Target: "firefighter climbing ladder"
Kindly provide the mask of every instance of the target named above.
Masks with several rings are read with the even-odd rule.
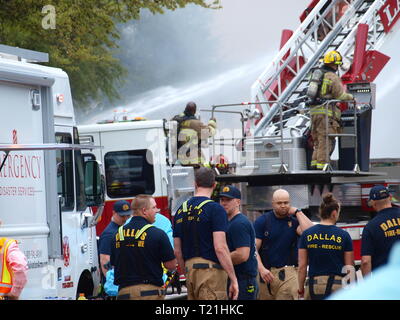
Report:
[[[387,34],[379,12],[384,4],[385,0],[320,0],[305,18],[300,26],[283,46],[276,57],[254,83],[251,89],[251,98],[253,102],[274,101],[270,104],[261,104],[253,106],[253,111],[256,107],[261,113],[261,118],[252,129],[252,136],[263,136],[267,131],[269,136],[275,130],[275,134],[279,134],[280,126],[274,126],[272,120],[280,111],[280,105],[290,105],[301,97],[303,89],[307,86],[308,81],[306,77],[317,65],[324,53],[330,50],[337,50],[342,54],[344,62],[349,64],[353,63],[353,55],[356,41],[355,40],[358,26],[364,24],[368,26],[368,33],[366,50],[377,50],[385,40]]]

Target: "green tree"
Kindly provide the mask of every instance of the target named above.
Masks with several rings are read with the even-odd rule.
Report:
[[[32,0],[0,0],[0,43],[13,46],[49,53],[50,60],[47,65],[61,68],[67,72],[70,78],[71,88],[74,101],[78,106],[84,106],[91,99],[97,100],[102,97],[107,97],[110,101],[119,98],[118,90],[122,85],[127,73],[115,56],[119,49],[117,43],[120,37],[117,25],[133,19],[140,19],[141,9],[147,9],[154,14],[158,13],[162,14],[166,10],[173,10],[184,7],[189,4],[194,4],[208,8],[219,8],[219,0],[160,0]],[[50,10],[42,12],[43,8],[50,5],[55,9],[55,17]],[[53,27],[45,21],[53,17],[55,23]]]

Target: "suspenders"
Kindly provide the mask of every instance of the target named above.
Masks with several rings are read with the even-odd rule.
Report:
[[[182,209],[184,216],[183,215],[182,228],[183,235],[184,239],[187,235],[193,235],[194,239],[194,248],[196,256],[199,257],[201,256],[199,241],[199,236],[197,226],[198,228],[198,220],[201,212],[200,210],[206,203],[213,202],[212,200],[205,200],[193,208],[191,205],[188,209],[188,201],[185,201],[182,205]],[[189,217],[191,218],[189,221]]]

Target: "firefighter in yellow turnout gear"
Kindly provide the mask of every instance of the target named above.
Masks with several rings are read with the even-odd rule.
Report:
[[[195,116],[197,105],[193,102],[188,102],[185,109],[184,113],[176,116],[171,120],[176,120],[178,123],[178,159],[182,165],[186,165],[201,166],[205,161],[201,151],[202,143],[215,134],[217,125],[215,119],[210,119],[207,125],[204,124],[199,120]]]
[[[329,155],[333,152],[335,144],[335,137],[329,137],[327,146],[326,134],[338,134],[342,130],[340,125],[341,109],[334,103],[330,104],[327,109],[325,104],[317,103],[323,100],[352,100],[353,96],[345,91],[341,78],[336,73],[339,67],[342,63],[342,58],[339,52],[335,51],[330,51],[324,56],[322,68],[315,70],[312,77],[307,93],[309,97],[313,96],[313,90],[315,93],[314,97],[318,98],[311,102],[310,112],[311,118],[311,134],[314,143],[314,147],[311,164],[311,169],[322,170],[326,164],[330,163]],[[326,119],[328,119],[328,126],[326,126]],[[327,147],[329,149],[327,154]]]

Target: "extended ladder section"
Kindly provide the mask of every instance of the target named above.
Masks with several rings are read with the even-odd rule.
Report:
[[[285,105],[286,110],[296,106],[304,94],[304,90],[308,84],[307,75],[318,66],[320,58],[328,51],[337,50],[342,54],[345,65],[350,66],[353,62],[353,58],[357,28],[361,24],[368,24],[368,37],[366,50],[377,50],[384,41],[386,36],[379,12],[386,1],[380,0],[320,0],[306,17],[300,26],[283,46],[275,58],[252,86],[251,93],[252,101],[257,102],[272,101],[268,103],[255,105],[261,114],[261,118],[256,123],[251,133],[255,136],[261,136],[270,135],[279,130],[279,126],[271,128],[274,117],[278,114],[281,106]]]

